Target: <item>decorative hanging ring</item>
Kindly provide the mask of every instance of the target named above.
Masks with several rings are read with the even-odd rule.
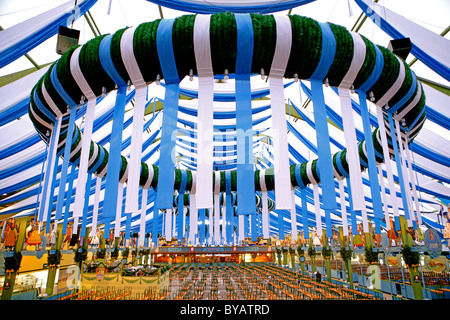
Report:
[[[111,35],[103,35],[90,40],[80,48],[74,46],[53,64],[32,90],[29,107],[29,115],[38,133],[47,144],[50,140],[48,131],[53,129],[56,116],[62,112],[63,118],[57,153],[61,154],[64,149],[70,112],[70,108],[79,100],[78,109],[83,107],[86,98],[71,72],[71,60],[76,49],[80,69],[93,95],[100,97],[116,89],[114,78],[120,78],[129,85],[132,80],[122,59],[121,37],[128,28],[124,28]],[[384,47],[377,46],[361,35],[366,50],[354,50],[354,35],[343,27],[328,23],[336,41],[335,56],[325,75],[326,83],[334,87],[338,87],[351,67],[354,51],[364,55],[364,60],[351,86],[351,90],[356,90],[366,83],[374,70],[377,51],[383,55],[383,67],[377,81],[366,90],[368,99],[377,104],[396,83],[396,92],[389,92],[388,106],[395,106],[402,119],[401,131],[408,132],[412,142],[425,121],[425,95],[413,72],[406,63]],[[320,63],[322,49],[322,30],[320,24],[311,18],[291,14],[289,18],[292,30],[291,49],[284,77],[309,80]],[[237,41],[237,31],[234,13],[217,13],[210,16],[210,35],[211,57],[214,74],[233,73],[236,67]],[[163,73],[158,56],[156,36],[160,20],[141,24],[134,29],[133,42],[134,57],[144,82],[148,84],[162,78]],[[277,40],[276,21],[273,15],[251,14],[254,36],[254,46],[251,72],[259,74],[263,70],[271,70]],[[173,50],[179,75],[198,75],[193,44],[193,32],[196,15],[185,15],[175,19],[172,34]],[[317,161],[312,159],[311,163],[291,165],[290,175],[292,186],[305,186],[313,182],[320,182]],[[93,140],[90,145],[89,169],[95,168],[95,173],[103,175],[108,163],[108,151]],[[158,181],[158,166],[141,163],[139,185],[156,188]],[[345,149],[333,155],[334,176],[348,176],[348,166]],[[100,58],[100,47],[104,41],[109,43],[109,53],[117,75],[113,78],[105,71]],[[74,126],[70,162],[77,164],[81,155],[82,135],[79,128]],[[377,128],[372,135],[378,163],[384,161]],[[265,189],[274,190],[274,170],[268,169],[263,172],[265,176]],[[367,167],[367,159],[364,142],[357,144],[362,167]],[[127,167],[127,158],[122,155],[121,181],[126,181]],[[186,192],[193,188],[193,171],[187,170]],[[180,188],[181,171],[175,168],[174,189]],[[260,170],[255,170],[255,189],[260,191]],[[236,191],[236,171],[231,174],[232,190]],[[225,177],[221,174],[220,191],[225,191]],[[398,80],[401,69],[403,81]]]

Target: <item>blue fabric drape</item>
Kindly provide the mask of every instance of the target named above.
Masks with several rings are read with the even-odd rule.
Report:
[[[235,2],[228,4],[223,1],[219,3],[204,1],[174,0],[147,0],[147,1],[166,7],[177,10],[190,12],[207,14],[219,12],[225,12],[227,11],[237,13],[272,13],[291,9],[314,1],[316,0],[296,0],[274,1],[266,1],[268,4],[264,4],[260,1],[256,3],[252,3],[251,1],[243,1],[240,3]]]
[[[165,19],[160,22],[157,32],[157,50],[164,78],[166,84],[164,114],[162,126],[161,145],[159,168],[159,176],[165,179],[158,179],[156,206],[162,209],[171,209],[173,205],[174,181],[174,160],[172,157],[175,150],[175,145],[177,128],[179,89],[179,78],[175,61],[172,43],[172,32],[174,19]]]

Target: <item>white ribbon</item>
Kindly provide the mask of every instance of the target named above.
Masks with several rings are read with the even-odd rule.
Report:
[[[214,175],[215,180],[214,197],[214,242],[217,246],[218,245],[220,241],[220,188],[220,172],[215,170]]]
[[[403,141],[400,129],[400,125],[397,119],[394,119],[396,128],[396,135],[398,143],[399,149],[399,157],[402,173],[403,178],[403,182],[406,193],[405,197],[407,202],[409,217],[407,220],[408,227],[412,227],[412,219],[414,219],[414,211],[412,207],[411,199],[412,199],[408,175],[406,171],[405,157],[404,154]],[[405,208],[405,203],[404,206]]]
[[[297,229],[296,209],[295,202],[295,189],[293,188],[291,188],[291,196],[292,208],[290,209],[291,217],[291,242],[295,243],[295,240],[296,242],[298,238]]]
[[[123,193],[124,183],[119,181],[118,186],[118,194],[117,199],[116,214],[114,232],[114,237],[119,237],[120,235],[120,228],[122,212]]]
[[[49,170],[45,172],[45,179],[48,179],[48,188],[41,191],[46,191],[46,195],[45,202],[42,202],[42,193],[41,196],[40,210],[43,205],[42,221],[46,221],[50,203],[54,204],[53,203],[53,199],[50,199],[51,187],[54,175],[54,170],[56,170],[58,161],[57,160],[57,145],[60,133],[61,126],[62,120],[62,116],[59,116],[56,122],[56,126],[52,131],[51,137],[50,141],[54,141],[54,145],[52,154],[48,154],[47,159],[47,167],[49,167]]]
[[[290,198],[290,183],[289,158],[286,118],[283,78],[290,54],[292,41],[292,32],[290,20],[288,16],[274,16],[276,22],[277,38],[275,51],[270,72],[269,85],[271,99],[272,121],[274,156],[274,181],[275,187],[276,209],[292,209],[292,202]]]
[[[96,101],[96,97],[83,75],[79,63],[79,55],[82,47],[78,47],[72,54],[70,62],[70,70],[74,79],[88,101],[86,109],[84,130],[82,138],[81,147],[82,148],[81,152],[79,168],[79,173],[77,181],[77,185],[73,210],[73,217],[81,217],[83,214],[84,200],[86,192],[86,186],[89,156],[91,140],[92,135]],[[76,229],[76,223],[74,223],[74,229]]]
[[[238,243],[242,243],[243,242],[245,238],[245,234],[244,215],[238,215],[239,232]],[[249,217],[249,215],[246,215],[246,217]]]
[[[259,173],[259,177],[260,185],[262,193],[262,217],[263,233],[263,237],[266,239],[270,238],[269,237],[269,222],[268,203],[268,199],[267,190],[265,182],[265,170],[261,169]]]
[[[404,145],[405,147],[405,151],[406,157],[408,164],[408,168],[412,189],[414,200],[417,221],[420,226],[422,223],[420,207],[418,198],[417,185],[416,177],[413,172],[412,165],[411,157],[411,153],[409,149],[408,143],[407,141]]]
[[[314,183],[313,186],[314,205],[315,209],[316,224],[317,234],[320,239],[322,236],[322,225],[321,216],[320,201],[319,194],[318,185]]]
[[[165,235],[166,241],[171,241],[172,237],[172,209],[166,209],[165,218],[166,222],[165,227]]]
[[[42,93],[45,100],[51,109],[55,114],[57,117],[62,116],[62,114],[58,107],[56,105],[53,100],[48,93],[45,86],[44,82],[42,82]]]
[[[195,245],[197,232],[198,228],[198,212],[196,204],[196,176],[193,171],[192,174],[192,185],[190,193],[190,223],[189,236],[189,240],[191,244]]]
[[[199,88],[198,93],[198,122],[197,135],[198,139],[197,158],[197,180],[198,184],[197,189],[199,195],[197,198],[197,208],[204,209],[213,207],[212,185],[213,175],[213,113],[214,77],[212,65],[210,42],[210,15],[197,15],[195,19],[193,39],[194,43],[194,50],[197,68]]]
[[[376,107],[376,114],[378,122],[380,134],[382,149],[383,150],[384,164],[386,169],[389,191],[390,189],[390,203],[393,209],[393,213],[395,217],[399,217],[399,213],[396,192],[393,176],[393,170],[392,172],[390,153],[387,140],[386,129],[384,120],[383,116],[383,112],[381,107]],[[385,222],[388,224],[388,221]]]
[[[379,178],[381,190],[381,194],[383,203],[383,207],[386,224],[386,227],[388,231],[390,230],[389,215],[389,211],[388,206],[385,189],[383,173],[383,169],[381,163],[377,163]]]
[[[98,216],[99,206],[100,194],[101,188],[102,176],[97,176],[96,181],[95,191],[94,200],[94,204],[92,216],[92,226],[90,236],[94,236],[96,235]]]
[[[135,99],[130,150],[130,155],[128,163],[129,169],[129,173],[127,183],[125,210],[126,213],[138,212],[139,185],[141,165],[142,145],[142,141],[144,118],[146,103],[147,85],[142,75],[136,60],[133,49],[133,41],[135,28],[129,28],[123,33],[120,44],[120,48],[123,62],[126,69],[135,88]]]
[[[145,232],[146,214],[147,204],[148,192],[148,188],[143,188],[142,191],[141,205],[140,214],[140,221],[139,240],[139,246],[143,246],[145,238]]]
[[[418,86],[417,92],[414,98],[407,106],[402,109],[400,113],[399,112],[396,118],[398,119],[400,119],[404,118],[405,115],[411,111],[411,109],[417,105],[421,98],[422,92],[422,87],[419,83]]]
[[[343,234],[344,236],[348,236],[348,227],[347,214],[346,207],[345,192],[343,183],[343,179],[344,178],[340,177],[336,180],[338,181],[340,197],[341,210],[342,220]]]
[[[363,190],[362,177],[360,166],[360,158],[358,153],[357,140],[349,90],[364,62],[366,49],[365,43],[359,34],[352,32],[351,33],[353,39],[354,49],[353,56],[351,65],[339,86],[338,89],[340,100],[345,139],[347,148],[347,159],[349,170],[349,177],[351,188],[353,204],[354,211],[355,210],[361,211],[365,206]]]

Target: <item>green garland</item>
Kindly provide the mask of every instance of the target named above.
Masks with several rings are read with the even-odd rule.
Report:
[[[87,249],[83,248],[81,248],[81,253],[79,250],[75,249],[74,250],[75,253],[74,260],[78,264],[87,259]]]
[[[319,23],[309,18],[296,15],[289,15],[292,31],[292,46],[285,74],[287,78],[309,79],[314,72],[321,58],[322,42],[322,32]],[[75,46],[62,55],[58,62],[51,65],[48,71],[33,88],[30,101],[30,118],[42,139],[48,142],[47,132],[51,127],[51,121],[39,109],[34,100],[34,91],[46,108],[52,112],[43,97],[42,88],[43,83],[52,100],[64,114],[67,110],[67,105],[54,88],[50,76],[51,71],[56,67],[56,74],[62,86],[71,98],[77,103],[84,96],[70,73],[70,60]],[[235,69],[237,50],[237,32],[234,14],[226,12],[211,15],[210,36],[213,70],[214,74],[233,73]],[[145,81],[151,82],[158,76],[163,77],[156,47],[156,36],[160,20],[138,25],[133,40],[133,50],[138,64]],[[263,68],[268,75],[271,66],[276,44],[276,24],[273,15],[250,14],[254,31],[254,52],[252,61],[251,72],[259,73]],[[195,15],[185,15],[175,19],[173,27],[173,47],[178,73],[182,76],[190,73],[197,74],[193,42],[193,34]],[[103,69],[99,57],[99,47],[104,34],[87,42],[81,49],[79,58],[80,68],[89,85],[97,96],[114,90],[115,85]],[[350,32],[343,27],[329,23],[336,41],[336,54],[327,75],[330,85],[338,86],[351,64],[353,54],[353,41]],[[399,72],[399,61],[388,49],[378,46],[382,53],[384,61],[382,72],[378,80],[368,92],[373,92],[376,100],[381,98],[396,80]],[[365,60],[354,82],[355,89],[362,85],[372,73],[375,63],[375,45],[362,35],[366,47]],[[123,32],[128,28],[123,28],[112,35],[110,51],[113,63],[120,76],[126,81],[131,80],[122,61],[120,42]],[[392,106],[403,97],[412,85],[412,70],[402,61],[405,65],[405,78],[400,89],[388,103]],[[419,103],[404,117],[407,126],[413,122],[425,106],[425,96],[422,90]],[[92,155],[95,147],[103,148],[106,155],[96,173],[100,172],[107,166],[109,154],[103,147],[92,141],[90,153]],[[273,168],[264,171],[267,190],[273,190],[274,186]],[[335,167],[338,171],[335,161],[339,155],[343,168],[348,171],[348,164],[345,159],[346,149],[333,155]],[[147,182],[149,175],[148,165],[141,162],[141,187]],[[410,139],[414,138],[422,126],[426,116],[424,112],[415,128],[410,128]],[[302,163],[300,168],[302,182],[306,185],[310,183],[306,173],[306,163]],[[72,152],[77,148],[81,140],[81,131],[75,126],[77,138],[71,145]],[[156,188],[158,181],[158,167],[153,165],[154,176],[150,186]],[[127,159],[123,156],[120,178],[126,173]],[[295,164],[291,168],[291,180],[293,187],[297,186],[295,175]],[[187,192],[192,188],[192,173],[188,170]],[[259,171],[255,171],[255,189],[260,191],[259,178]],[[232,171],[232,190],[236,191],[236,172]],[[225,174],[221,171],[221,192],[225,191]],[[373,139],[377,150],[381,148],[374,131]],[[80,157],[81,149],[70,159],[73,163]],[[175,189],[179,188],[180,172],[174,171],[177,177]],[[67,134],[64,129],[58,140],[63,143]],[[63,117],[63,128],[67,126],[69,115]],[[91,169],[100,158],[99,153],[96,159],[92,159]],[[405,105],[412,101],[418,92],[418,88]],[[316,168],[312,174],[319,181]],[[37,117],[41,118],[46,124],[38,122]],[[360,144],[360,156],[364,154]],[[58,151],[65,147],[62,143]],[[376,158],[381,162],[385,159]]]
[[[410,246],[406,245],[403,245],[401,251],[401,253],[405,262],[406,265],[410,268],[418,265],[420,261],[420,253],[417,251],[412,251]]]
[[[21,264],[22,256],[21,252],[14,251],[14,253],[12,257],[6,257],[5,260],[5,271],[12,270],[16,273],[19,269]]]
[[[104,259],[106,254],[105,250],[103,250],[99,248],[96,253],[97,260],[98,259]]]
[[[310,246],[308,249],[308,256],[312,259],[314,259],[316,255],[316,250]]]
[[[371,246],[365,246],[365,258],[368,264],[373,264],[378,262],[378,258],[379,250],[376,250],[375,253],[372,249],[374,248]]]
[[[345,247],[341,247],[339,252],[340,252],[341,257],[344,261],[348,260],[352,258],[352,251],[353,253],[352,249],[346,249]]]
[[[322,249],[322,256],[326,259],[332,258],[331,257],[333,252],[332,251],[329,247],[325,247],[325,245]]]
[[[60,264],[61,259],[62,255],[60,250],[55,250],[55,253],[53,254],[48,254],[47,259],[48,265],[55,265],[55,266]]]

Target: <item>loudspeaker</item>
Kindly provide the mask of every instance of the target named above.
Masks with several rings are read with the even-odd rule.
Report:
[[[57,40],[57,45],[56,52],[61,55],[65,53],[67,51],[72,47],[78,45],[79,40],[80,32],[79,30],[71,29],[63,26],[59,26],[59,30]]]
[[[406,59],[412,48],[412,46],[411,42],[409,38],[402,38],[398,39],[395,39],[390,41],[388,47],[388,49],[392,51],[396,55],[404,60],[406,60]]]

